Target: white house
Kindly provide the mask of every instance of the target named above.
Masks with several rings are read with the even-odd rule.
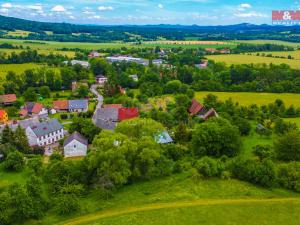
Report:
[[[35,125],[28,126],[26,129],[26,135],[28,139],[30,146],[45,146],[53,144],[64,138],[64,133],[63,126],[59,123],[57,119],[52,119],[50,120],[45,122],[41,122]]]
[[[67,157],[73,157],[86,156],[87,152],[88,144],[88,140],[81,135],[80,133],[76,132],[74,132],[70,137],[65,140],[64,145],[64,156]]]

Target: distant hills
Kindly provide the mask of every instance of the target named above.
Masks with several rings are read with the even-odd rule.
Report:
[[[166,24],[156,25],[120,25],[116,26],[84,25],[80,25],[65,23],[56,23],[32,21],[10,17],[0,16],[0,37],[5,38],[18,38],[36,40],[42,40],[69,41],[98,42],[121,41],[129,42],[151,40],[156,40],[160,38],[164,38],[170,40],[182,40],[186,39],[201,40],[234,40],[268,39],[281,40],[295,42],[300,42],[300,26],[274,26],[265,24],[261,25],[257,25],[245,23],[233,25],[221,26],[203,26],[193,25],[189,26],[181,25],[170,25]],[[11,32],[17,30],[28,31],[28,35],[19,36]]]

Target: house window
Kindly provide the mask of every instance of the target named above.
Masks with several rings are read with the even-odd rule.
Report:
[[[74,148],[76,148],[76,145],[74,145]]]

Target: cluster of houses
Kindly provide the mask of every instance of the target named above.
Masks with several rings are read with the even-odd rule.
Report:
[[[230,54],[231,52],[231,50],[229,49],[221,49],[219,50],[215,48],[207,48],[205,49],[206,53],[213,54],[218,54],[216,53],[221,54]]]
[[[88,100],[84,99],[85,100],[58,100],[53,102],[53,109],[58,112],[87,112],[88,110]]]

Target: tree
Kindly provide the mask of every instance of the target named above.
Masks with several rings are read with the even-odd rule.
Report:
[[[296,123],[286,122],[282,119],[281,120],[280,118],[276,120],[275,123],[274,127],[275,133],[280,134],[282,134],[293,131],[296,131],[298,128]]]
[[[37,101],[38,96],[37,96],[35,88],[31,87],[30,87],[24,92],[23,96],[24,96],[25,101],[29,101],[33,102]]]
[[[49,98],[51,94],[51,91],[49,87],[47,86],[42,86],[39,91],[42,97],[43,96],[45,98]]]
[[[217,162],[217,161],[213,159],[206,156],[197,161],[196,166],[197,169],[199,173],[205,177],[214,177],[218,175],[219,175],[218,167]]]
[[[12,141],[13,143],[14,137],[14,133],[9,126],[5,126],[2,132],[1,138],[1,142],[2,144],[6,144],[8,143],[13,144]]]
[[[76,92],[77,92],[77,97],[82,98],[86,98],[88,96],[89,92],[89,88],[86,86],[83,85],[79,86],[79,87]]]
[[[288,161],[300,161],[300,133],[296,131],[291,131],[278,138],[278,140],[274,143],[274,147],[276,155],[279,160]]]
[[[197,125],[192,135],[192,141],[191,141],[193,149],[194,154],[198,157],[207,155],[210,156],[220,157],[224,155],[231,157],[236,156],[240,150],[242,144],[240,135],[238,130],[236,126],[231,125],[229,121],[219,118],[213,118],[204,123]]]
[[[29,153],[31,149],[25,131],[22,127],[18,126],[14,134],[14,144],[18,151],[19,151],[26,154],[27,153]]]
[[[244,136],[249,135],[249,134],[251,130],[251,126],[250,122],[246,119],[239,117],[237,118],[233,118],[232,123],[233,121],[233,124],[237,126],[240,132],[240,134]]]
[[[6,170],[13,171],[20,171],[24,168],[25,164],[24,158],[22,153],[21,153],[17,151],[11,151],[13,152],[9,152],[6,159],[4,163],[4,167]]]

